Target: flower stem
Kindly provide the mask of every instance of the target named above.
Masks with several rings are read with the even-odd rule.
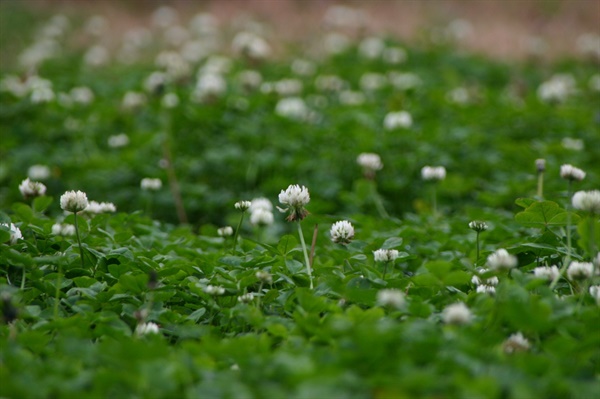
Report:
[[[570,263],[571,251],[571,214],[569,210],[568,202],[566,207],[567,213],[567,224],[566,228],[567,244],[567,254],[563,264],[558,274],[550,284],[550,289],[554,289],[559,280],[564,274]],[[568,180],[568,185],[567,196],[568,200],[571,196],[571,187],[572,183],[571,180]]]
[[[237,240],[239,235],[239,232],[241,228],[243,221],[245,213],[245,211],[242,211],[242,214],[236,230],[234,235],[232,251],[232,254],[235,254],[237,244]]]
[[[385,262],[384,266],[384,270],[383,274],[382,279],[386,279],[385,278],[387,272],[387,269],[389,262]]]
[[[58,314],[60,291],[61,286],[62,282],[62,269],[60,263],[58,266],[58,274],[57,278],[55,295],[54,310],[53,315],[54,313],[54,319],[58,319]]]
[[[308,253],[301,226],[301,222],[298,222],[298,231],[303,251],[307,270],[309,276],[310,284],[310,289],[313,289],[313,282],[312,271],[309,258]]]
[[[23,290],[24,290],[25,286],[26,274],[26,268],[27,267],[23,266],[22,273],[22,277],[20,289]]]
[[[480,243],[479,239],[480,233],[478,230],[476,233],[476,262],[474,263],[477,263],[479,259],[480,253]]]
[[[74,215],[74,222],[76,233],[78,243],[80,252],[80,256],[82,268],[85,268],[84,263],[84,258],[82,246],[79,232],[77,216],[77,212],[75,212]]]
[[[537,196],[539,199],[543,199],[543,190],[544,174],[543,172],[539,172],[538,174],[537,191]]]

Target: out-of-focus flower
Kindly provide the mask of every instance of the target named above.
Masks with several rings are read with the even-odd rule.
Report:
[[[257,209],[252,211],[250,215],[250,223],[254,225],[260,225],[264,226],[273,224],[274,220],[274,216],[272,212],[268,210],[262,209]]]
[[[448,101],[454,104],[460,105],[464,105],[470,102],[471,98],[469,91],[463,87],[460,87],[453,89],[447,93],[446,97]]]
[[[499,281],[498,277],[494,276],[489,277],[487,278],[482,282],[481,278],[478,276],[480,276],[488,272],[489,270],[485,268],[482,268],[478,269],[477,274],[472,277],[471,282],[476,285],[478,286],[483,285],[494,286],[498,285]]]
[[[315,80],[315,86],[319,91],[334,92],[339,91],[343,89],[347,86],[347,82],[338,76],[334,75],[318,75]]]
[[[563,102],[574,93],[576,84],[573,76],[566,74],[560,74],[552,76],[549,80],[542,83],[538,88],[537,94],[540,100],[547,102]]]
[[[373,59],[380,58],[383,53],[385,49],[385,43],[382,38],[376,37],[367,37],[360,42],[359,47],[359,54],[363,57],[369,59]]]
[[[309,203],[310,199],[309,191],[305,186],[301,186],[296,184],[297,185],[291,185],[285,190],[281,191],[278,197],[281,204],[289,206],[284,209],[279,210],[285,212],[289,211],[290,213],[286,220],[291,221],[301,221],[308,215],[308,211],[304,207]]]
[[[470,310],[463,302],[459,302],[447,306],[443,311],[441,316],[444,323],[449,324],[461,325],[466,324],[470,322],[472,318],[472,314]]]
[[[324,37],[323,42],[324,48],[327,53],[332,54],[339,54],[345,51],[350,47],[351,41],[349,37],[343,34],[339,33],[329,33]]]
[[[589,292],[591,296],[595,299],[597,305],[600,306],[600,285],[594,285],[589,287]]]
[[[254,198],[251,202],[250,211],[252,212],[256,211],[260,209],[264,210],[271,211],[273,210],[273,206],[270,200],[266,198],[262,197],[257,197],[259,198]]]
[[[536,159],[535,162],[536,169],[538,173],[544,172],[546,169],[546,160],[544,159]]]
[[[24,179],[19,186],[19,189],[22,195],[26,199],[45,195],[46,191],[46,187],[43,183],[32,181],[28,178]]]
[[[494,286],[485,284],[482,284],[477,286],[476,291],[478,293],[482,293],[491,295],[495,295],[496,291]]]
[[[142,190],[149,191],[156,191],[161,189],[162,185],[162,181],[158,178],[143,178],[141,181],[140,185]]]
[[[389,262],[393,261],[398,258],[399,254],[398,250],[392,249],[379,249],[373,252],[374,256],[374,260],[377,262]]]
[[[258,60],[262,60],[268,58],[271,54],[271,47],[264,38],[252,32],[239,32],[234,38],[232,42],[232,47],[233,51],[251,59]]]
[[[582,170],[569,164],[562,164],[560,170],[560,176],[564,179],[572,181],[580,181],[584,179],[587,174]]]
[[[167,6],[161,6],[154,11],[152,15],[152,20],[153,24],[160,28],[166,28],[174,24],[178,21],[178,15],[177,10],[171,7]]]
[[[430,166],[425,166],[421,169],[421,173],[422,179],[427,181],[430,180],[441,180],[445,179],[446,175],[446,169],[442,166],[438,166],[434,167]]]
[[[594,269],[594,265],[590,262],[584,262],[572,261],[569,265],[567,269],[567,275],[570,280],[584,280],[590,278],[593,274]]]
[[[362,105],[366,99],[365,95],[361,92],[355,91],[345,90],[340,92],[338,97],[341,104],[348,105]]]
[[[506,251],[506,249],[498,249],[493,253],[488,256],[487,261],[488,266],[493,270],[497,271],[500,270],[505,270],[513,268],[517,266],[517,258]]]
[[[225,79],[220,74],[214,73],[206,73],[199,76],[194,90],[192,94],[192,100],[199,101],[211,100],[220,97],[227,89],[227,85]]]
[[[114,148],[120,148],[128,145],[129,143],[129,138],[125,133],[121,133],[121,134],[109,136],[108,141],[108,143],[109,147]]]
[[[223,295],[225,291],[224,287],[218,286],[209,285],[203,288],[204,292],[210,295],[218,296],[219,295]]]
[[[405,50],[401,48],[397,47],[390,47],[385,49],[384,50],[382,56],[383,60],[388,63],[394,65],[399,64],[405,62],[407,58],[407,54]]]
[[[237,79],[245,89],[250,90],[254,90],[261,86],[262,80],[262,75],[258,71],[252,70],[244,70],[237,75]]]
[[[372,177],[376,171],[383,169],[383,164],[379,155],[374,153],[361,153],[357,158],[357,163],[362,167],[364,172],[367,177]]]
[[[248,303],[252,302],[254,298],[254,293],[247,293],[237,297],[238,301],[238,302],[247,304]]]
[[[383,88],[387,84],[387,80],[386,76],[382,74],[369,72],[364,74],[361,76],[359,84],[362,90],[367,91],[374,91]]]
[[[63,210],[69,212],[77,213],[85,210],[88,205],[88,201],[86,193],[79,191],[67,191],[61,196],[60,201],[60,205]]]
[[[400,290],[394,289],[382,289],[377,292],[377,304],[381,306],[388,306],[394,308],[399,309],[403,308],[406,302],[404,294]]]
[[[268,272],[260,270],[256,272],[256,278],[265,283],[271,284],[272,282],[272,275]]]
[[[109,52],[104,46],[96,45],[88,49],[88,50],[84,55],[84,62],[88,65],[95,67],[101,66],[107,64],[110,58]]]
[[[475,221],[472,221],[468,224],[469,228],[477,232],[482,232],[487,230],[488,228],[488,224],[483,221],[477,220],[473,220]]]
[[[70,98],[76,103],[84,105],[90,105],[94,100],[94,94],[90,88],[82,86],[83,87],[76,87],[70,90]]]
[[[388,79],[393,87],[399,90],[409,90],[414,89],[422,85],[422,81],[416,74],[412,73],[408,73],[390,72],[388,75]]]
[[[70,224],[64,224],[56,223],[51,227],[51,232],[53,235],[72,236],[76,234],[76,230],[74,225]]]
[[[503,348],[506,353],[511,353],[528,351],[531,346],[529,342],[523,335],[520,331],[516,333],[511,335],[508,339],[503,342]]]
[[[161,105],[165,108],[170,109],[174,108],[178,106],[180,101],[178,96],[174,93],[168,93],[163,96],[163,97],[161,101]]]
[[[384,119],[384,126],[386,130],[394,130],[398,128],[407,128],[411,127],[413,122],[412,117],[407,111],[399,111],[397,112],[391,112],[386,115]]]
[[[151,334],[157,334],[159,333],[159,329],[158,325],[152,322],[147,322],[149,323],[142,323],[137,325],[135,333],[137,336],[141,336]]]
[[[574,151],[582,151],[584,148],[584,144],[583,140],[579,139],[575,139],[570,137],[566,137],[561,140],[561,144],[563,148]]]
[[[302,76],[308,76],[313,75],[316,71],[316,67],[314,63],[310,61],[302,59],[295,59],[291,65],[291,69],[294,74]]]
[[[243,212],[244,212],[250,208],[252,203],[250,202],[252,201],[239,201],[234,204],[235,209],[239,210]]]
[[[122,102],[122,107],[127,110],[131,110],[139,108],[146,104],[146,96],[142,93],[130,91],[124,94]]]
[[[600,190],[592,190],[590,191],[579,191],[574,194],[572,198],[572,204],[574,208],[596,214],[600,214]]]
[[[10,234],[9,242],[11,245],[16,243],[17,241],[18,240],[23,238],[21,231],[17,226],[12,223],[8,224],[9,223],[0,223],[0,226],[6,227]]]
[[[85,210],[86,213],[91,214],[112,213],[116,212],[116,206],[112,203],[108,202],[104,202],[90,201],[88,205]]]
[[[364,10],[343,5],[335,4],[337,5],[330,6],[326,11],[324,15],[324,22],[328,27],[337,28],[341,28],[360,29],[364,27],[367,22],[368,17]]]
[[[543,266],[534,268],[533,273],[534,271],[534,276],[538,278],[548,280],[548,281],[552,281],[558,277],[560,273],[558,267],[554,265],[552,266]]]
[[[595,33],[586,33],[578,37],[576,44],[579,51],[584,55],[596,60],[600,60],[600,35]]]
[[[306,118],[309,114],[309,110],[305,103],[301,98],[297,97],[289,97],[281,99],[277,104],[275,111],[280,116],[292,119],[298,120],[302,120]]]
[[[345,221],[339,221],[333,224],[330,231],[330,235],[333,242],[343,244],[347,244],[351,242],[354,237],[354,232],[355,234],[354,228],[350,222],[343,220]]]
[[[42,180],[47,179],[50,175],[50,169],[48,166],[44,165],[32,165],[28,170],[28,176],[30,179],[37,180]]]
[[[218,235],[222,237],[228,237],[232,235],[233,235],[234,232],[232,227],[230,226],[226,226],[219,228],[217,231]]]
[[[150,74],[144,81],[144,88],[150,93],[158,93],[162,91],[164,87],[168,82],[168,77],[166,73],[159,71],[155,71]]]

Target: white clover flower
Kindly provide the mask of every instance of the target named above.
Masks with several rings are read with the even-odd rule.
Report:
[[[349,47],[351,43],[351,39],[347,36],[343,34],[337,32],[333,32],[328,34],[324,37],[322,42],[324,46],[325,51],[331,54],[339,54],[345,51]]]
[[[478,293],[482,293],[491,295],[495,295],[496,291],[495,287],[491,285],[482,284],[477,286],[476,291]]]
[[[225,79],[220,74],[214,73],[203,73],[198,78],[195,89],[192,94],[192,99],[195,101],[202,101],[220,97],[227,89],[227,85]]]
[[[382,57],[384,61],[390,64],[399,64],[405,62],[407,58],[407,53],[403,48],[395,47],[386,48],[383,52]]]
[[[263,37],[251,32],[239,32],[234,38],[232,42],[232,48],[234,52],[255,60],[262,60],[268,58],[272,52],[271,47]]]
[[[330,92],[337,92],[343,89],[347,86],[347,82],[343,80],[343,79],[336,75],[318,75],[315,80],[315,86],[319,91]]]
[[[304,207],[310,202],[310,197],[308,189],[304,186],[295,185],[291,185],[285,190],[281,191],[278,197],[281,204],[288,205],[288,208],[279,210],[285,212],[289,210],[290,214],[287,218],[288,221],[301,221],[308,215],[308,211]]]
[[[144,87],[148,92],[152,93],[156,93],[161,91],[168,81],[168,77],[166,73],[159,71],[155,71],[150,74],[144,81]]]
[[[477,274],[472,277],[471,282],[477,286],[482,285],[494,286],[498,285],[499,281],[498,277],[496,276],[492,276],[488,278],[483,283],[482,280],[478,277],[488,272],[490,270],[485,268],[480,268],[477,270]]]
[[[581,151],[584,149],[585,145],[584,146],[584,141],[580,139],[576,139],[568,137],[566,137],[561,140],[561,145],[566,149],[576,151]]]
[[[135,333],[137,336],[141,336],[149,334],[158,334],[159,332],[159,327],[156,323],[150,322],[146,323],[144,323],[138,324],[136,328]]]
[[[472,314],[469,308],[462,302],[458,302],[447,306],[443,311],[441,316],[444,323],[448,324],[452,324],[459,325],[468,324],[472,318]]]
[[[48,166],[44,165],[32,165],[28,170],[27,174],[30,179],[37,180],[42,180],[47,179],[50,175],[50,169]]]
[[[354,228],[350,222],[343,220],[345,221],[339,221],[333,224],[330,231],[331,238],[333,242],[343,244],[347,244],[351,242],[354,237]]]
[[[224,287],[218,286],[209,285],[203,288],[204,292],[210,295],[216,295],[214,296],[223,295],[225,291]]]
[[[46,186],[40,182],[36,182],[32,181],[28,178],[24,179],[19,186],[19,189],[23,197],[26,199],[45,195],[46,190]]]
[[[574,194],[572,198],[572,204],[574,208],[596,214],[600,214],[600,190],[592,190],[590,191],[579,191]]]
[[[511,354],[511,353],[527,351],[529,350],[531,346],[529,342],[523,335],[521,332],[517,332],[517,333],[510,335],[508,339],[503,342],[503,348],[505,352]]]
[[[379,249],[373,252],[374,256],[374,260],[377,262],[388,262],[393,261],[398,258],[399,254],[398,250],[392,249]]]
[[[471,99],[469,92],[466,88],[462,87],[458,87],[450,91],[446,95],[446,99],[450,102],[459,105],[464,105],[468,103]]]
[[[9,231],[10,235],[9,242],[11,245],[16,243],[17,241],[18,240],[23,238],[21,231],[17,226],[12,223],[8,224],[9,223],[0,223],[0,226],[2,226],[6,227]]]
[[[365,58],[370,59],[380,58],[385,49],[385,43],[382,38],[376,37],[367,37],[360,42],[359,47],[359,54]]]
[[[340,92],[338,98],[340,103],[346,105],[361,105],[365,103],[366,99],[365,95],[361,92],[346,90]]]
[[[569,265],[567,269],[567,275],[570,280],[582,280],[590,278],[593,274],[594,269],[594,265],[590,262],[584,262],[572,261]]]
[[[414,89],[418,87],[422,84],[422,80],[414,73],[407,73],[391,72],[388,74],[388,78],[392,86],[397,89],[402,91]]]
[[[156,191],[161,189],[162,185],[162,181],[158,178],[143,178],[140,183],[141,189],[147,191]]]
[[[388,306],[393,308],[400,309],[405,305],[405,296],[400,290],[394,289],[382,289],[377,292],[377,304],[380,306]]]
[[[287,97],[289,98],[284,98],[278,101],[275,110],[276,114],[287,118],[299,120],[305,119],[309,115],[309,110],[304,101],[304,100],[298,97]]]
[[[129,141],[129,137],[124,133],[121,133],[121,134],[109,136],[108,141],[108,146],[112,148],[120,148],[128,145],[130,140]]]
[[[316,67],[314,63],[310,61],[303,59],[295,59],[291,65],[291,69],[294,74],[304,76],[308,76],[313,75],[316,71]]]
[[[273,210],[273,206],[270,200],[266,198],[262,197],[257,197],[259,198],[254,198],[251,202],[250,211],[252,212],[256,211],[260,209],[262,210],[271,211]]]
[[[517,266],[517,258],[509,253],[504,249],[499,249],[487,257],[487,262],[488,266],[493,270],[498,270],[509,269],[513,268]]]
[[[76,87],[70,90],[70,95],[71,99],[76,103],[84,105],[90,105],[94,100],[94,94],[92,90],[87,87]]]
[[[572,181],[580,181],[584,179],[587,174],[582,170],[569,164],[561,165],[560,172],[560,176],[564,179]]]
[[[69,212],[77,213],[82,211],[86,209],[88,205],[88,201],[86,193],[79,191],[67,191],[61,196],[60,201],[60,205],[63,210]]]
[[[536,159],[535,162],[536,169],[538,173],[544,172],[546,169],[546,160],[544,159]]]
[[[176,23],[178,19],[178,14],[177,10],[169,6],[159,6],[152,14],[152,23],[161,28],[166,28]]]
[[[232,227],[230,226],[226,226],[219,228],[217,231],[218,235],[222,237],[227,237],[233,235],[234,232]]]
[[[272,212],[268,210],[259,208],[251,212],[250,217],[250,223],[253,225],[258,225],[265,226],[270,225],[274,223],[274,216]]]
[[[168,109],[172,109],[177,107],[179,105],[180,101],[178,96],[174,93],[168,93],[163,96],[161,100],[161,104],[164,108]]]
[[[475,221],[472,221],[468,224],[469,228],[477,232],[482,232],[487,230],[488,229],[488,225],[483,221],[477,220],[473,220]]]
[[[254,298],[254,293],[247,293],[237,297],[238,302],[243,303],[247,303],[245,304],[252,302]]]
[[[109,61],[110,55],[108,49],[100,45],[96,45],[89,48],[84,55],[84,62],[88,65],[95,67],[100,66],[105,64]]]
[[[257,271],[256,274],[256,278],[265,283],[271,284],[272,282],[272,276],[269,272],[263,271]]]
[[[370,176],[374,174],[374,172],[383,168],[383,164],[379,155],[374,153],[361,153],[357,158],[357,163],[362,167],[366,174]]]
[[[597,305],[600,306],[600,285],[594,285],[589,287],[589,292],[591,296],[595,299]]]
[[[421,170],[421,175],[423,180],[441,180],[445,179],[446,175],[446,169],[442,166],[438,166],[434,167],[430,166],[424,166]]]
[[[540,99],[545,102],[563,102],[576,91],[576,82],[572,75],[565,74],[558,74],[553,76],[548,80],[542,83],[538,88],[537,94]]]
[[[262,80],[262,76],[259,71],[251,70],[244,70],[237,75],[237,79],[240,83],[245,89],[252,90],[256,89],[261,86]]]
[[[71,236],[75,235],[76,231],[75,226],[71,224],[63,224],[57,223],[52,226],[51,233],[53,235]]]
[[[87,213],[91,214],[112,213],[116,212],[116,206],[112,203],[108,202],[104,202],[90,201],[84,211]]]
[[[394,130],[398,128],[407,128],[411,127],[413,123],[412,116],[406,111],[400,111],[396,112],[391,112],[386,115],[383,123],[386,130]]]
[[[538,267],[534,268],[533,272],[535,277],[546,280],[551,281],[555,280],[559,276],[560,272],[557,266],[553,265],[554,266],[546,266]]]
[[[234,204],[235,209],[245,212],[247,210],[251,207],[251,201],[239,201]]]
[[[127,110],[137,109],[143,106],[146,102],[146,96],[142,93],[135,92],[131,91],[125,92],[122,102],[122,107]]]
[[[382,88],[388,83],[387,78],[385,75],[377,73],[364,73],[360,79],[359,84],[362,90],[367,91],[374,91]]]

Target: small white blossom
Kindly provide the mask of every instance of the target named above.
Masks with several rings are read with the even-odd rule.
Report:
[[[247,293],[243,295],[237,297],[238,302],[245,303],[247,304],[248,303],[252,302],[254,298],[254,294],[252,293]]]
[[[482,293],[491,295],[495,295],[496,291],[495,287],[491,285],[482,284],[477,286],[476,291],[478,293]]]
[[[570,96],[575,93],[576,82],[572,75],[564,74],[558,74],[553,76],[548,80],[542,83],[538,88],[537,94],[540,100],[547,102],[563,102]]]
[[[19,189],[21,193],[24,198],[30,198],[44,195],[46,191],[46,186],[40,182],[36,182],[32,181],[28,178],[23,180],[21,184],[19,185]]]
[[[227,237],[233,235],[234,232],[232,227],[230,226],[226,226],[219,228],[217,231],[218,235],[222,237]]]
[[[224,78],[220,74],[214,73],[203,73],[198,78],[195,89],[192,94],[192,99],[195,101],[202,101],[209,100],[220,97],[227,89],[227,84]]]
[[[17,226],[12,223],[8,224],[9,223],[0,223],[0,226],[2,226],[6,227],[9,231],[10,235],[9,242],[11,244],[15,244],[18,240],[23,238],[21,231]]]
[[[250,212],[254,212],[260,209],[262,210],[271,211],[273,210],[273,206],[270,200],[266,198],[262,197],[257,197],[259,198],[255,198],[251,201]]]
[[[592,190],[590,191],[579,191],[574,194],[572,198],[572,204],[574,208],[596,214],[600,214],[600,190]]]
[[[316,70],[316,67],[314,63],[310,61],[302,59],[295,59],[291,65],[291,69],[294,74],[304,76],[309,76],[314,74]]]
[[[469,228],[477,232],[482,232],[487,230],[488,229],[488,225],[483,221],[475,220],[476,221],[471,221],[468,226],[469,226]]]
[[[272,51],[270,46],[265,39],[252,32],[239,32],[234,38],[232,42],[232,48],[234,52],[255,60],[262,60],[267,58],[270,56]]]
[[[424,181],[425,180],[441,180],[445,179],[446,175],[446,169],[442,166],[438,166],[434,167],[430,166],[424,166],[421,170],[421,175]]]
[[[393,308],[400,309],[404,306],[405,302],[405,296],[400,290],[394,289],[382,289],[377,292],[377,304],[381,306],[388,306]]]
[[[589,286],[589,292],[591,296],[595,299],[597,305],[600,306],[600,285]]]
[[[407,60],[407,54],[405,50],[401,48],[397,47],[391,47],[387,48],[383,51],[382,57],[384,61],[390,64],[399,64]]]
[[[90,105],[94,100],[94,94],[90,88],[86,87],[76,87],[70,90],[70,95],[71,99],[76,103],[84,105]]]
[[[108,202],[104,202],[90,201],[85,209],[85,212],[91,214],[112,213],[116,212],[116,206],[112,203]]]
[[[531,346],[529,342],[523,335],[520,331],[516,333],[511,335],[508,339],[503,342],[503,348],[506,353],[511,353],[527,351],[529,350]]]
[[[259,71],[251,70],[244,70],[237,75],[237,79],[244,88],[248,90],[252,90],[256,89],[261,86],[262,80],[262,76]]]
[[[27,173],[29,178],[35,180],[42,180],[47,179],[50,175],[50,169],[48,166],[44,165],[33,165],[28,169],[28,173]]]
[[[357,158],[357,163],[362,167],[366,174],[370,176],[374,174],[374,172],[383,168],[383,164],[379,155],[374,153],[361,153]]]
[[[498,277],[496,276],[487,277],[483,283],[482,281],[479,276],[480,276],[488,272],[489,270],[485,268],[480,268],[477,270],[477,274],[472,277],[471,282],[476,285],[485,285],[494,286],[498,285],[499,281]]]
[[[387,78],[385,75],[377,73],[364,73],[360,79],[359,84],[362,90],[367,91],[374,91],[382,88],[388,83]]]
[[[576,139],[568,137],[566,137],[561,140],[561,145],[566,149],[576,151],[581,151],[584,149],[585,145],[584,146],[584,141],[580,139]]]
[[[84,62],[88,65],[95,67],[103,65],[107,63],[110,57],[109,51],[105,47],[98,45],[89,48],[84,55]]]
[[[299,120],[305,119],[309,115],[309,110],[304,101],[304,100],[298,97],[288,97],[280,100],[277,104],[275,110],[276,114],[287,118]]]
[[[340,92],[338,98],[340,103],[346,105],[361,105],[365,103],[366,99],[365,95],[361,92],[355,91],[345,90]]]
[[[174,93],[168,93],[163,96],[161,100],[161,104],[164,108],[171,109],[172,109],[178,106],[180,102],[179,97]]]
[[[468,103],[471,99],[470,93],[466,88],[462,87],[457,88],[453,89],[446,94],[446,99],[450,102],[459,105],[464,105]]]
[[[234,204],[235,209],[245,212],[247,210],[251,207],[251,201],[239,201]]]
[[[223,295],[225,291],[224,287],[218,286],[209,285],[203,288],[204,292],[210,295],[216,295],[214,296]]]
[[[269,272],[263,271],[257,271],[256,274],[256,278],[263,282],[270,284],[272,283],[272,276]]]
[[[77,213],[82,211],[86,209],[88,205],[88,201],[86,193],[79,191],[67,191],[61,196],[60,201],[60,205],[63,210],[69,212]]]
[[[370,59],[380,58],[385,49],[385,43],[382,38],[376,37],[368,37],[363,39],[359,45],[359,54],[365,58]]]
[[[449,324],[454,324],[458,325],[467,324],[472,320],[472,314],[470,310],[463,302],[459,302],[447,306],[443,311],[441,316],[444,323]]]
[[[511,269],[517,266],[517,258],[509,253],[504,249],[499,249],[487,257],[487,262],[488,266],[493,270]]]
[[[538,267],[534,268],[533,272],[535,277],[542,279],[549,280],[547,281],[552,281],[558,277],[560,273],[558,267],[554,265],[552,266],[546,266]]]
[[[374,260],[377,262],[387,262],[394,261],[399,255],[399,254],[398,250],[392,249],[379,249],[373,252],[374,256]]]
[[[546,160],[544,159],[536,159],[535,162],[536,169],[538,173],[544,172],[546,169]]]
[[[146,96],[142,93],[130,91],[124,94],[122,102],[122,107],[127,110],[138,109],[146,103]]]
[[[158,334],[159,332],[159,328],[157,324],[152,322],[147,322],[149,323],[142,323],[137,325],[135,333],[137,336],[141,336],[149,334]]]
[[[156,191],[161,189],[162,185],[162,181],[158,178],[143,178],[141,181],[140,185],[142,190],[149,191]]]
[[[570,280],[583,280],[591,277],[593,273],[594,269],[594,265],[590,262],[584,262],[572,261],[569,265],[567,269],[567,275]]]
[[[108,141],[108,143],[109,147],[114,148],[120,148],[128,145],[129,143],[129,138],[126,134],[122,133],[121,134],[109,136]]]
[[[396,89],[401,90],[409,90],[414,89],[418,87],[422,84],[422,80],[417,75],[412,73],[408,73],[390,72],[388,76],[390,82]]]
[[[63,224],[57,223],[52,226],[52,228],[51,233],[54,235],[71,236],[75,235],[76,231],[75,226],[71,224]]]
[[[272,212],[268,210],[259,208],[251,212],[250,217],[250,223],[253,225],[258,225],[265,226],[273,224],[274,220],[274,216]]]
[[[281,191],[278,197],[281,204],[290,206],[282,211],[284,212],[290,210],[291,212],[287,219],[289,221],[303,220],[308,215],[308,211],[304,210],[304,206],[308,204],[310,200],[310,196],[308,190],[305,186],[301,186],[297,185],[291,185],[285,190]]]
[[[349,244],[354,237],[354,228],[350,222],[343,220],[345,221],[339,221],[333,224],[330,231],[331,238],[333,242],[343,244]]]
[[[564,179],[572,181],[580,181],[584,179],[587,174],[582,170],[569,164],[561,165],[560,172],[560,176]]]
[[[412,117],[407,111],[399,111],[397,112],[391,112],[386,115],[384,119],[384,126],[386,130],[394,130],[398,128],[407,128],[411,127],[413,122]]]

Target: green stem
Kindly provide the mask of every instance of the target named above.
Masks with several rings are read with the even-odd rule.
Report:
[[[57,318],[58,320],[59,299],[60,293],[60,289],[62,282],[62,273],[61,266],[59,263],[58,268],[58,273],[56,287],[55,293],[54,312],[53,312],[55,321]]]
[[[232,254],[235,254],[239,232],[241,228],[243,221],[245,213],[245,211],[242,211],[242,214],[236,230],[234,236],[232,251]]]
[[[310,283],[310,289],[313,289],[313,283],[312,270],[310,264],[308,253],[303,234],[300,221],[299,223],[298,221],[298,231],[303,251],[306,266],[309,277]]]
[[[372,180],[371,189],[371,193],[373,201],[378,212],[381,218],[389,218],[389,215],[385,209],[382,202],[380,195],[379,195],[376,187],[376,183]]]
[[[387,272],[387,269],[389,262],[385,262],[384,266],[384,270],[383,274],[382,279],[386,279],[385,278]]]
[[[74,215],[74,222],[76,233],[78,243],[80,252],[80,256],[82,268],[85,268],[84,263],[84,256],[79,232],[77,216],[77,212],[75,212]]]
[[[27,267],[23,266],[22,273],[22,279],[20,289],[23,290],[24,290],[25,286],[26,274],[26,268]]]
[[[543,199],[543,188],[544,174],[543,172],[539,172],[538,174],[537,191],[537,196],[539,199]]]
[[[557,284],[559,279],[563,276],[570,263],[571,253],[571,216],[569,202],[570,204],[571,193],[571,189],[572,181],[568,179],[568,185],[567,196],[568,200],[567,204],[565,208],[567,211],[567,224],[566,228],[567,244],[567,254],[563,264],[558,274],[550,284],[550,289],[554,289]]]
[[[476,263],[475,261],[476,265],[479,259],[480,253],[480,246],[479,237],[480,233],[478,230],[476,233]]]

